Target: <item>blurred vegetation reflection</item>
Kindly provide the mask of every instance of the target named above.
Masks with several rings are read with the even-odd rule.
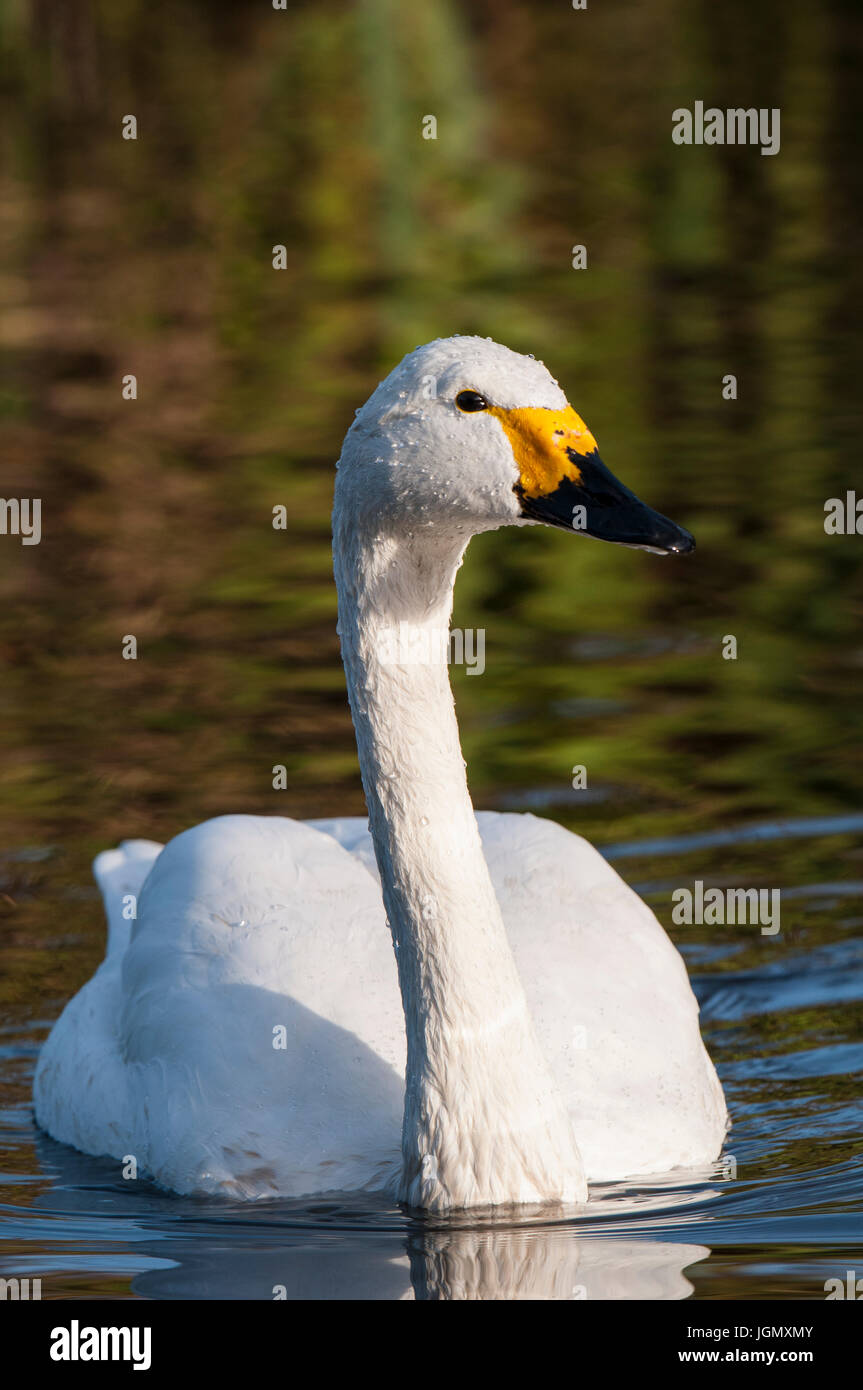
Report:
[[[5,844],[13,850],[2,908],[22,934],[55,936],[57,891],[89,943],[73,966],[83,980],[99,953],[103,927],[86,891],[91,853],[123,836],[166,837],[209,815],[232,810],[310,816],[363,810],[337,644],[328,534],[333,467],[353,411],[403,352],[434,336],[478,332],[545,359],[599,439],[607,464],[647,500],[696,532],[697,556],[681,563],[542,531],[500,532],[473,543],[457,589],[455,623],[487,631],[485,675],[453,674],[476,804],[541,809],[603,842],[860,807],[861,538],[824,536],[823,502],[860,482],[861,15],[850,0],[796,8],[775,0],[595,6],[586,15],[547,0],[301,2],[286,12],[234,0],[6,0],[0,16],[3,69],[3,495],[43,498],[43,543],[0,549]],[[670,141],[672,109],[694,102],[782,108],[782,150],[772,159],[749,147],[681,148]],[[13,998],[67,995],[63,951],[35,957],[12,931]],[[807,878],[801,846],[766,871]],[[588,766],[588,794],[571,790],[572,765]],[[120,399],[124,374],[138,376],[139,400]],[[139,660],[120,659],[125,633],[138,636]],[[138,141],[120,139],[124,114],[137,115]],[[274,764],[287,765],[289,791],[272,790]],[[722,401],[722,377],[737,375],[739,399]],[[588,247],[588,270],[570,268],[575,243]],[[722,637],[737,636],[739,660],[722,660]],[[288,532],[271,528],[273,505],[287,507]],[[287,271],[271,268],[273,245],[287,246]],[[421,137],[426,114],[437,118],[437,140]]]

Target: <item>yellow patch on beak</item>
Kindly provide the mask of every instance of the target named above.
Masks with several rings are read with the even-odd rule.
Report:
[[[508,409],[489,407],[488,412],[500,422],[510,442],[519,469],[522,492],[528,497],[543,496],[552,492],[567,478],[578,484],[581,480],[581,472],[567,451],[584,456],[597,450],[596,441],[581,418],[570,405],[562,411],[535,407]]]

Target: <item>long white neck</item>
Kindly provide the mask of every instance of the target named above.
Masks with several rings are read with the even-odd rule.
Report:
[[[396,535],[363,522],[338,497],[333,525],[335,569],[339,600],[339,630],[371,828],[396,955],[406,1023],[407,1065],[400,1200],[430,1210],[509,1203],[584,1201],[587,1187],[570,1121],[539,1047],[484,857],[467,785],[441,633],[449,629],[454,579],[466,542],[464,534]]]

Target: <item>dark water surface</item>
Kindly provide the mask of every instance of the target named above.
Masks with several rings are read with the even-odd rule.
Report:
[[[527,1],[302,3],[287,13],[213,0],[79,0],[58,9],[25,0],[0,15],[2,86],[2,496],[43,498],[42,544],[0,536],[0,1195],[2,1274],[42,1276],[44,1295],[271,1298],[278,1284],[292,1297],[824,1297],[824,1280],[863,1270],[863,964],[862,537],[824,534],[824,501],[863,484],[861,165],[863,20],[855,3],[610,4],[583,12]],[[455,331],[487,334],[547,361],[623,481],[697,535],[696,555],[677,562],[537,529],[489,534],[472,544],[456,590],[455,624],[486,631],[485,673],[452,673],[475,804],[547,814],[595,840],[652,905],[685,955],[733,1116],[726,1156],[714,1172],[597,1188],[585,1213],[430,1225],[365,1197],[247,1207],[183,1199],[117,1180],[116,1165],[82,1157],[35,1132],[29,1098],[34,1058],[51,1022],[100,961],[105,931],[88,861],[123,837],[162,839],[227,810],[312,818],[364,810],[336,640],[328,531],[334,463],[354,410],[406,349]],[[672,109],[695,102],[782,108],[782,150],[676,147],[670,139]],[[709,886],[781,889],[781,928],[671,925],[672,892],[699,879]],[[139,140],[119,139],[123,113],[138,114]],[[588,270],[569,268],[575,243],[588,246]],[[427,112],[438,115],[438,141],[419,136]],[[287,765],[289,790],[272,790],[273,765]],[[271,269],[274,244],[288,246],[288,270]],[[138,661],[120,658],[124,635],[137,635]],[[121,399],[125,374],[139,377],[138,400]],[[738,376],[738,400],[721,399],[725,374]],[[288,530],[272,529],[273,506],[287,507]],[[587,766],[587,790],[572,790],[574,765]]]

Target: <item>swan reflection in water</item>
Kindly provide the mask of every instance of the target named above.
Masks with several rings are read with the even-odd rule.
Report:
[[[574,1220],[547,1207],[484,1217],[475,1213],[433,1218],[411,1215],[370,1195],[338,1194],[305,1202],[272,1201],[253,1204],[176,1197],[145,1182],[118,1182],[115,1162],[92,1159],[37,1133],[39,1165],[55,1184],[33,1204],[45,1219],[44,1243],[50,1241],[54,1218],[78,1218],[81,1241],[93,1250],[111,1242],[104,1269],[132,1271],[131,1293],[153,1299],[306,1300],[673,1300],[687,1298],[694,1289],[684,1271],[710,1254],[709,1247],[696,1243],[584,1234],[613,1214],[632,1219],[676,1205],[687,1206],[718,1194],[701,1184],[683,1189],[660,1185],[631,1199],[621,1183],[601,1194],[596,1204],[599,1220],[582,1210]]]

